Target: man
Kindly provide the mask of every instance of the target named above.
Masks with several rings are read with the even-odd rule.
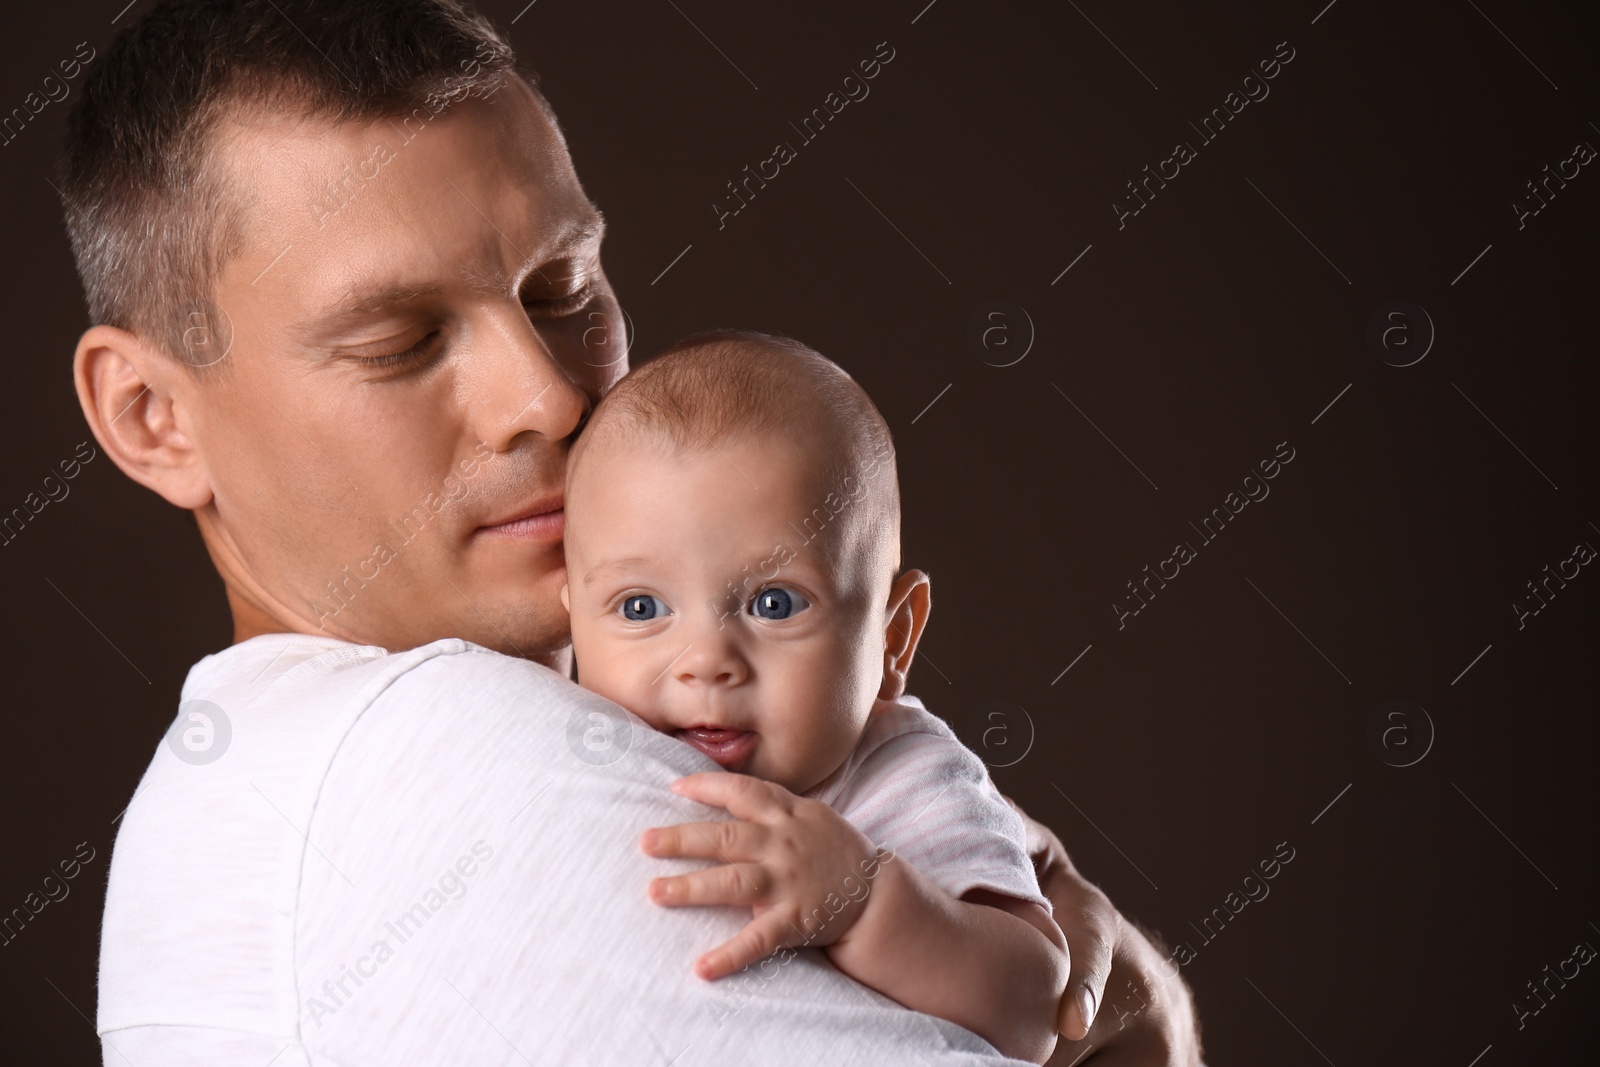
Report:
[[[168,0],[120,35],[91,75],[73,117],[61,187],[92,322],[75,352],[76,389],[96,438],[126,474],[193,514],[228,594],[236,643],[191,670],[177,721],[124,817],[112,861],[102,947],[99,1022],[107,1062],[288,1064],[586,1062],[1001,1063],[990,1047],[958,1027],[907,1011],[845,979],[808,951],[782,953],[733,980],[699,983],[687,962],[742,923],[722,908],[661,912],[644,898],[649,875],[678,869],[638,853],[641,828],[722,816],[675,799],[665,784],[713,763],[570,683],[560,537],[564,458],[592,405],[626,369],[618,307],[599,261],[604,222],[582,191],[551,110],[494,29],[449,1]],[[1109,979],[1135,982],[1151,1005],[1129,1024],[1102,1012],[1084,1041],[1060,1045],[1061,1063],[1093,1046],[1093,1062],[1192,1062],[1196,1053],[1189,995],[1146,941],[1070,868],[1057,840],[1035,824],[1041,873],[1074,952],[1063,1027],[1084,1033]]]

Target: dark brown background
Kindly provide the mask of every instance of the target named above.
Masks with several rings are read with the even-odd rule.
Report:
[[[1600,973],[1590,965],[1519,1031],[1512,1002],[1583,940],[1600,949],[1595,848],[1596,567],[1588,567],[1520,632],[1510,605],[1526,581],[1600,537],[1595,471],[1594,256],[1600,169],[1592,163],[1520,231],[1511,206],[1525,182],[1600,137],[1592,28],[1579,5],[1301,3],[982,5],[957,0],[767,5],[685,0],[625,4],[538,0],[510,28],[522,56],[541,71],[587,185],[612,225],[605,261],[647,353],[688,330],[722,323],[794,333],[844,363],[875,396],[896,434],[906,497],[906,559],[933,573],[937,604],[913,687],[993,762],[998,783],[1062,832],[1081,867],[1132,916],[1199,950],[1189,966],[1213,1063],[1577,1063],[1600,998]],[[114,823],[168,722],[187,666],[229,640],[221,590],[187,518],[125,479],[101,456],[0,553],[6,624],[5,857],[0,906],[7,913],[83,840],[99,855],[0,955],[9,1045],[53,1062],[95,1063],[95,944]],[[84,312],[47,171],[68,106],[53,103],[1,153],[6,331],[0,511],[15,507],[86,434],[67,371]],[[103,50],[125,0],[7,10],[0,111],[16,106],[83,39]],[[1153,565],[1283,440],[1296,459],[1123,631],[1111,607],[1144,565]],[[1425,307],[1438,339],[1420,364],[1389,367],[1365,340],[1369,316],[1396,297]],[[1282,40],[1297,56],[1211,145],[1188,130]],[[811,145],[788,130],[885,39],[896,57]],[[1200,155],[1120,232],[1110,204],[1182,138]],[[1193,930],[1282,841],[1296,857],[1209,945]],[[711,203],[782,139],[800,156],[719,232]],[[1394,768],[1367,737],[1376,708],[1398,698],[1427,709],[1434,740],[1414,713],[1387,750],[1424,759]],[[1013,347],[986,352],[969,338],[993,300],[1010,303],[1001,334]],[[524,5],[484,4],[504,27]]]

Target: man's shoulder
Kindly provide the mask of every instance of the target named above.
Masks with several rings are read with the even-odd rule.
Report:
[[[467,699],[478,705],[525,702],[531,698],[571,704],[604,701],[558,672],[535,661],[509,655],[460,639],[447,639],[400,653],[390,654],[391,666],[376,670],[370,699],[407,705],[415,701],[431,701],[437,697]]]
[[[508,1049],[543,1049],[558,1062],[636,1061],[663,1047],[692,1048],[700,1062],[886,1062],[908,1043],[939,1064],[1000,1063],[980,1040],[943,1021],[906,1013],[845,979],[809,950],[736,991],[695,981],[688,966],[696,954],[738,933],[737,909],[659,909],[642,891],[651,876],[683,872],[686,861],[649,858],[636,845],[644,827],[726,814],[673,798],[666,785],[677,775],[715,767],[707,757],[543,667],[459,642],[442,642],[401,653],[283,639],[199,665],[184,698],[228,705],[233,735],[218,759],[192,764],[164,743],[141,794],[124,818],[113,858],[102,945],[98,1028],[109,1046],[142,1035],[192,1048],[219,1031],[264,1036],[276,1047],[313,1051],[318,1062],[448,1062],[469,1002],[472,1033],[487,1018]],[[768,1006],[742,1013],[746,1000]]]
[[[381,749],[381,760],[410,761],[422,749],[434,760],[456,760],[481,772],[510,760],[525,766],[557,764],[577,773],[607,767],[610,778],[627,777],[637,759],[612,767],[628,754],[665,765],[661,773],[691,773],[707,764],[689,747],[657,732],[625,709],[542,665],[456,640],[407,652],[408,662],[375,674],[364,690],[365,707],[346,744]]]
[[[537,662],[503,654],[459,638],[442,639],[399,652],[311,635],[276,634],[257,637],[201,659],[191,670],[184,688],[185,700],[209,692],[231,691],[246,701],[282,699],[303,702],[306,696],[322,694],[328,699],[374,699],[394,685],[405,689],[447,677],[459,684],[514,681],[518,685],[572,686],[563,676]]]
[[[367,715],[380,714],[391,719],[434,715],[447,706],[481,714],[605,702],[541,663],[500,653],[458,638],[443,639],[398,652],[314,636],[281,634],[255,638],[201,660],[192,668],[183,690],[180,723],[186,711],[202,711],[233,726],[243,724],[257,741],[284,740],[306,731],[325,736],[342,734]]]
[[[396,803],[422,802],[412,784],[426,779],[434,790],[470,789],[469,780],[493,776],[508,763],[524,769],[546,766],[582,774],[604,768],[610,780],[642,776],[653,781],[702,769],[709,763],[687,746],[661,735],[623,708],[541,664],[458,639],[446,639],[398,652],[343,644],[314,652],[260,650],[255,659],[271,656],[278,664],[264,673],[244,660],[215,691],[235,701],[258,744],[311,778],[356,775],[377,793],[392,794]],[[631,752],[633,759],[612,767]]]
[[[276,780],[296,795],[297,806],[316,804],[328,779],[356,774],[372,789],[406,803],[418,799],[410,785],[425,778],[437,789],[469,788],[465,780],[511,763],[523,768],[553,765],[578,774],[605,768],[610,779],[643,777],[652,781],[704,769],[711,763],[686,746],[658,733],[623,708],[541,664],[457,639],[446,639],[398,652],[315,637],[275,635],[246,642],[201,661],[189,674],[175,731],[197,712],[208,718],[227,753],[206,754],[213,783]],[[202,761],[185,755],[171,733],[147,775],[147,783],[193,787],[199,783],[180,764]]]
[[[470,846],[486,824],[507,825],[551,784],[545,803],[563,802],[590,822],[622,802],[643,808],[674,776],[710,767],[710,760],[543,666],[453,639],[395,653],[326,639],[274,635],[242,643],[196,664],[184,686],[183,703],[122,819],[112,856],[101,955],[100,1032],[150,1023],[180,1023],[267,1034],[293,1034],[299,1022],[290,962],[307,886],[332,862],[338,876],[378,885],[389,863],[431,864],[434,850]],[[229,944],[226,959],[208,961],[209,946]]]

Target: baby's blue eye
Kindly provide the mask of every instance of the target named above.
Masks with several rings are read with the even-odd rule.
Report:
[[[752,600],[749,607],[750,613],[758,617],[771,620],[781,620],[789,618],[810,606],[810,602],[799,592],[779,587],[768,587],[759,591]]]
[[[627,621],[641,622],[671,615],[672,611],[660,598],[649,595],[634,595],[626,598],[619,607],[619,612]]]

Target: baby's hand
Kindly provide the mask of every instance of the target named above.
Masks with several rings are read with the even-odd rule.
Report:
[[[860,918],[868,900],[863,872],[870,870],[876,850],[867,837],[825,803],[797,796],[779,784],[730,772],[702,772],[675,780],[670,787],[680,795],[727,810],[736,820],[684,824],[647,830],[641,837],[641,848],[651,856],[720,859],[725,864],[677,876],[651,879],[649,897],[662,906],[743,904],[753,908],[753,918],[735,938],[699,957],[695,972],[708,981],[735,972],[787,946],[833,944]],[[824,901],[842,909],[832,914]]]

